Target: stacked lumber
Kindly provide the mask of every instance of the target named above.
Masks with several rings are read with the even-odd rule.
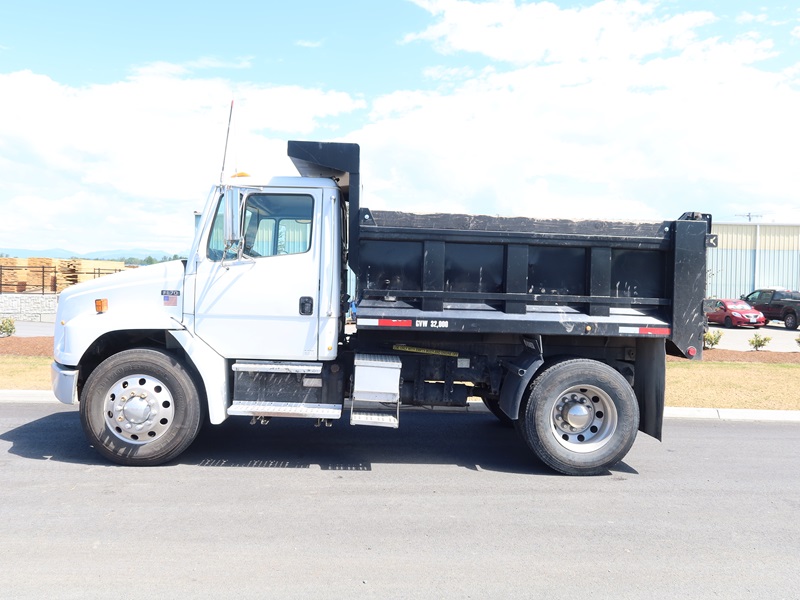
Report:
[[[56,272],[58,259],[46,258],[29,258],[27,261],[27,288],[30,292],[34,290],[39,291],[52,292],[56,291]]]
[[[8,258],[2,257],[0,261],[0,267],[3,267],[0,280],[0,293],[36,292],[35,293],[61,292],[68,286],[120,271],[126,269],[123,261],[69,259],[64,260],[47,258]]]
[[[0,282],[0,293],[13,293],[25,290],[26,280],[26,273],[24,269],[18,267],[26,267],[26,259],[10,258],[4,257],[0,259],[0,267],[10,267],[2,270],[2,279]]]
[[[92,280],[98,277],[116,272],[125,269],[123,261],[88,260],[80,259],[66,259],[60,260],[57,267],[56,280],[56,288],[59,292],[70,285]]]

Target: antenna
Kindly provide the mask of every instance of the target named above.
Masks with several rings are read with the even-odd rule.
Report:
[[[734,216],[743,217],[747,217],[749,223],[750,222],[751,222],[753,218],[761,218],[763,215],[748,213],[746,214],[738,214]]]
[[[229,115],[229,119],[227,128],[225,144],[221,171],[220,176],[220,184],[223,183],[225,164],[227,153],[228,142],[230,130],[234,100],[232,100],[231,103]]]

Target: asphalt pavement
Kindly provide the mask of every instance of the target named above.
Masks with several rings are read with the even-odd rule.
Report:
[[[662,442],[640,435],[628,456],[604,477],[560,477],[535,460],[519,438],[490,415],[403,414],[401,428],[352,427],[339,421],[330,428],[316,428],[301,419],[274,420],[269,426],[249,426],[245,420],[205,429],[186,452],[168,465],[151,468],[120,467],[104,461],[84,439],[76,408],[50,404],[0,404],[0,597],[11,600],[50,598],[84,600],[115,598],[366,599],[496,598],[505,600],[528,599],[797,599],[800,573],[792,562],[800,553],[800,471],[795,467],[800,426],[782,423],[667,421]]]

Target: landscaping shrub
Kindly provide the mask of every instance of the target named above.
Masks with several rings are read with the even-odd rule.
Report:
[[[771,341],[771,337],[766,336],[762,336],[757,333],[755,333],[753,337],[748,340],[748,344],[755,350],[757,351],[764,347]]]
[[[0,337],[9,337],[15,333],[15,328],[14,319],[10,318],[2,318],[0,321]]]

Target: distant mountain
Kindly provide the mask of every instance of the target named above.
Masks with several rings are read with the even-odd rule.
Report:
[[[157,260],[165,256],[174,256],[171,252],[141,249],[99,251],[91,252],[82,254],[58,248],[42,250],[31,250],[7,248],[0,248],[0,254],[4,254],[11,257],[22,258],[55,258],[60,259],[73,258],[107,260],[116,260],[122,258],[130,258],[145,259],[149,256]],[[184,257],[189,251],[181,253]]]

